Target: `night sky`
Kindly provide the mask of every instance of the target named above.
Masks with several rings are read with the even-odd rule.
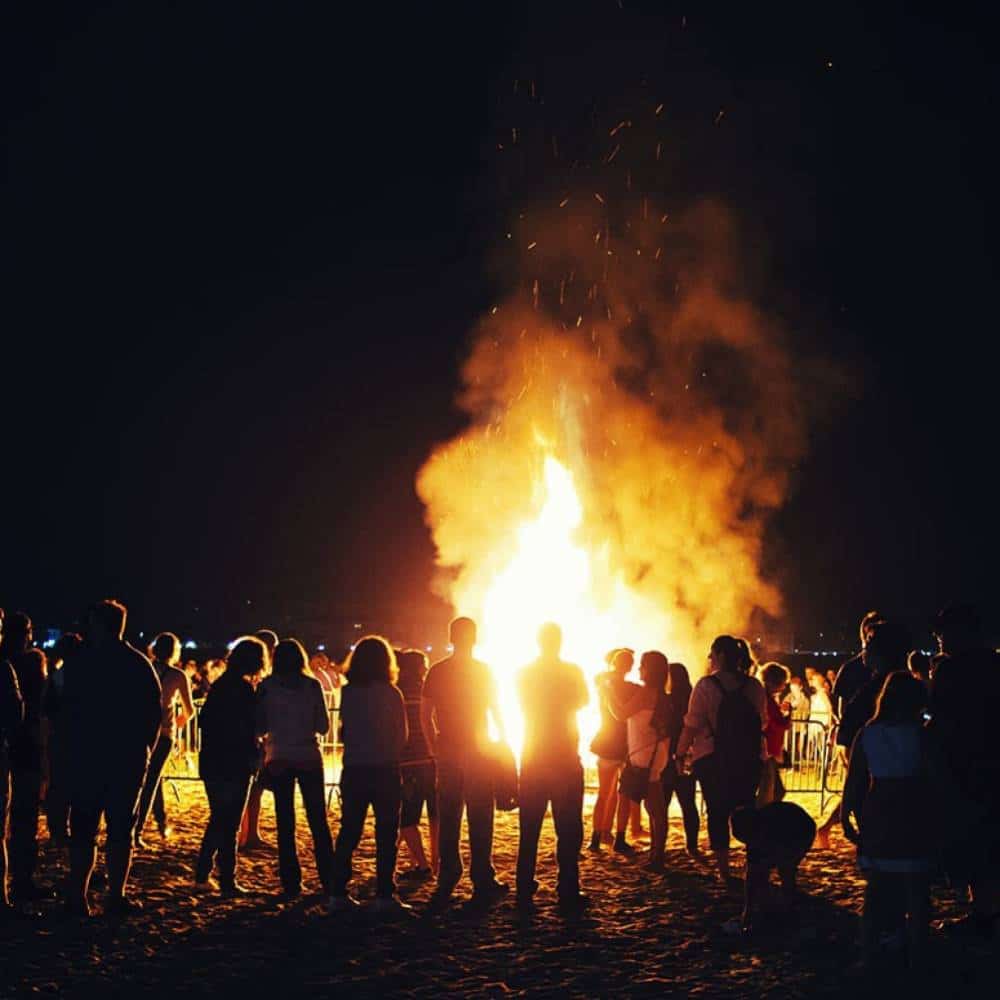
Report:
[[[948,4],[924,17],[845,3],[733,11],[730,4],[608,3],[589,4],[339,5],[297,15],[280,6],[119,4],[9,7],[4,14],[5,269],[3,379],[4,473],[0,605],[60,625],[96,596],[120,595],[148,627],[213,630],[283,621],[308,604],[338,616],[445,615],[429,592],[434,553],[412,483],[430,449],[463,426],[453,401],[470,329],[509,279],[493,266],[496,242],[521,195],[496,147],[518,118],[531,80],[550,121],[605,123],[641,91],[667,103],[676,125],[674,198],[719,197],[743,226],[761,306],[783,317],[809,358],[827,361],[836,385],[767,544],[767,564],[780,580],[797,634],[852,628],[872,605],[920,624],[946,599],[973,599],[997,622],[993,246],[986,244],[997,94],[987,28]]]

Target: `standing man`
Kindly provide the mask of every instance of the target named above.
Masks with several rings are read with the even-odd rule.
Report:
[[[8,739],[12,737],[23,721],[23,703],[14,670],[5,659],[0,658],[0,916],[10,910],[7,881],[7,853],[6,842],[10,785],[10,777],[8,751]],[[3,635],[4,613],[0,607],[0,641]]]
[[[586,905],[588,899],[579,892],[579,855],[583,841],[583,811],[584,777],[580,759],[577,714],[590,700],[581,668],[560,659],[562,632],[558,625],[547,622],[538,633],[540,657],[521,671],[517,681],[517,689],[525,725],[519,792],[519,842],[517,868],[517,900],[519,906],[530,906],[538,884],[535,878],[538,843],[543,818],[550,802],[557,841],[559,907],[565,911],[579,910]]]
[[[492,859],[494,808],[493,768],[488,735],[490,717],[502,741],[505,737],[495,682],[488,666],[472,657],[478,633],[474,621],[462,616],[452,621],[449,632],[453,653],[431,667],[423,688],[419,719],[432,757],[437,759],[440,836],[440,870],[433,901],[438,905],[449,900],[463,872],[459,843],[463,810],[467,808],[474,901],[485,904],[507,893],[509,886],[496,880]]]
[[[67,732],[72,755],[70,767],[71,842],[67,908],[78,916],[90,916],[88,889],[96,858],[96,840],[102,814],[107,826],[108,912],[121,917],[141,906],[125,897],[139,797],[152,751],[160,732],[162,716],[160,684],[149,660],[123,639],[127,613],[125,606],[115,600],[105,600],[88,609],[84,644],[79,653],[67,662],[64,694]]]
[[[150,810],[154,813],[160,835],[165,839],[169,837],[169,827],[167,823],[161,775],[174,746],[178,727],[182,728],[195,714],[190,681],[186,673],[177,666],[180,660],[181,644],[179,638],[172,632],[162,632],[154,639],[148,650],[161,686],[162,723],[158,740],[153,750],[140,799],[134,842],[136,848],[145,847],[142,835]],[[179,704],[180,712],[175,708]]]
[[[10,862],[11,890],[15,904],[29,903],[49,895],[34,883],[38,857],[37,835],[45,744],[43,717],[47,665],[45,654],[33,646],[33,625],[28,615],[18,612],[9,616],[6,623],[6,633],[0,646],[0,657],[8,661],[15,672],[24,707],[23,722],[9,735],[10,799]]]

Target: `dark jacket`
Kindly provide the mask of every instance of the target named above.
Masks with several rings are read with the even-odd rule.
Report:
[[[199,773],[202,778],[217,779],[227,778],[242,779],[254,773],[260,765],[256,724],[257,703],[254,688],[246,678],[227,670],[211,687],[199,716],[201,747],[199,755]]]

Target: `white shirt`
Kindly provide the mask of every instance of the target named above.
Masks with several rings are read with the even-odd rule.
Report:
[[[729,691],[735,690],[742,682],[742,693],[759,712],[762,734],[767,725],[766,693],[762,685],[754,678],[741,674],[723,671],[719,671],[711,675],[702,677],[694,686],[683,724],[695,732],[692,748],[692,759],[697,760],[714,753],[714,735],[722,694],[718,686],[719,682]]]

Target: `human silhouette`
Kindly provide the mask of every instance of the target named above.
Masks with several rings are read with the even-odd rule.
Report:
[[[539,836],[545,813],[550,803],[557,841],[558,882],[557,889],[560,907],[564,909],[578,909],[586,905],[587,897],[580,893],[579,854],[583,841],[583,770],[580,759],[577,714],[590,700],[581,668],[561,660],[562,631],[557,624],[547,622],[539,629],[538,642],[540,655],[535,661],[521,670],[517,678],[517,692],[524,722],[524,733],[519,786],[519,838],[517,864],[517,899],[520,906],[530,905],[538,886],[535,876]]]
[[[69,842],[69,774],[72,749],[67,735],[64,708],[65,665],[81,648],[83,639],[77,632],[66,632],[59,637],[51,651],[46,689],[44,713],[48,724],[48,784],[45,799],[46,822],[52,844],[65,848]]]
[[[350,655],[346,670],[348,682],[343,692],[341,707],[344,753],[340,787],[341,791],[342,817],[334,854],[333,892],[329,904],[330,914],[348,912],[360,904],[348,893],[354,851],[360,841],[369,804],[375,815],[376,860],[376,888],[375,913],[389,917],[412,916],[412,908],[396,897],[395,874],[401,799],[400,757],[407,738],[407,719],[403,696],[394,683],[397,671],[394,652],[386,640],[379,636],[366,636],[357,643]]]
[[[21,611],[8,616],[0,656],[13,666],[24,705],[24,718],[9,738],[9,755],[11,790],[10,805],[10,890],[15,903],[28,903],[48,895],[33,882],[38,860],[37,834],[45,744],[43,722],[47,663],[45,653],[33,646],[32,620]]]
[[[24,715],[23,702],[14,670],[6,660],[0,657],[0,914],[5,913],[11,909],[9,897],[7,839],[9,812],[10,779],[8,743],[22,724]],[[4,612],[0,607],[0,640],[2,640],[4,627]]]
[[[270,667],[270,654],[266,645],[257,637],[245,636],[236,641],[228,653],[225,671],[211,687],[199,717],[201,748],[199,755],[199,772],[205,788],[210,813],[196,865],[195,886],[201,890],[217,888],[212,879],[213,866],[217,864],[219,876],[218,886],[224,896],[242,896],[246,891],[237,881],[237,842],[241,819],[260,760],[259,742],[257,734],[257,704],[253,681]]]
[[[279,642],[274,652],[271,675],[261,682],[257,690],[258,714],[257,732],[264,738],[264,765],[275,800],[278,842],[278,865],[284,896],[292,900],[300,895],[302,876],[295,841],[295,789],[298,785],[313,842],[317,869],[326,897],[332,894],[333,845],[326,817],[324,770],[319,738],[329,730],[330,721],[320,683],[309,671],[306,652],[297,639],[287,638]]]
[[[67,730],[73,754],[70,767],[70,811],[71,841],[67,907],[73,914],[89,917],[88,886],[96,859],[96,838],[102,815],[107,829],[108,910],[122,917],[141,905],[126,897],[139,795],[161,722],[160,684],[148,658],[124,640],[127,610],[119,601],[105,600],[91,607],[86,614],[85,641],[79,652],[67,661],[64,692]]]
[[[430,749],[437,762],[438,804],[440,831],[440,869],[434,900],[437,906],[449,900],[464,871],[458,847],[463,810],[467,811],[474,901],[487,903],[505,894],[510,887],[497,880],[492,861],[494,809],[493,767],[488,728],[490,719],[503,741],[505,737],[496,685],[489,667],[472,656],[478,635],[475,623],[465,616],[454,619],[449,627],[453,654],[433,665],[425,681],[421,709],[421,724]]]
[[[269,850],[273,846],[260,837],[259,826],[259,819],[267,778],[261,766],[255,773],[249,796],[241,823],[239,842],[240,850],[249,853],[259,850]],[[265,644],[269,654],[269,658],[273,656],[279,640],[277,634],[272,629],[262,628],[256,631],[255,636]],[[258,683],[270,669],[270,659],[264,673],[254,679],[254,683]]]
[[[700,819],[695,799],[695,778],[677,757],[676,751],[692,691],[689,675],[685,664],[671,661],[668,668],[668,687],[667,694],[669,727],[667,733],[669,744],[668,760],[661,776],[665,809],[668,813],[672,797],[675,793],[682,812],[687,854],[696,858],[700,857],[698,842]]]
[[[173,632],[164,632],[155,637],[149,648],[149,654],[161,685],[162,724],[160,734],[153,752],[141,795],[134,843],[136,847],[143,847],[142,832],[152,808],[160,835],[166,840],[169,835],[161,776],[175,744],[178,726],[183,728],[195,713],[190,681],[185,673],[178,666],[181,650],[180,640]]]

